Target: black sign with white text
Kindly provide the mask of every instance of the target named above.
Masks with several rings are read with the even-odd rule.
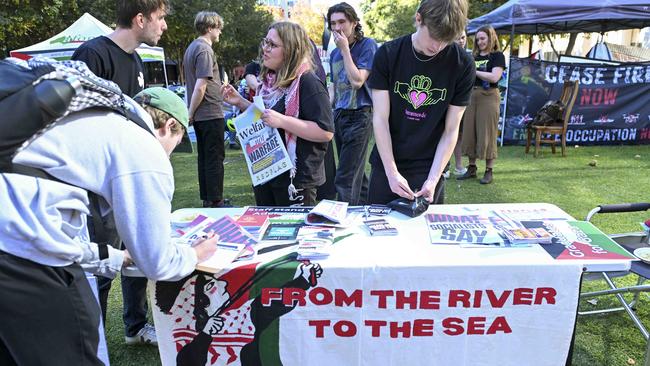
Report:
[[[528,59],[510,58],[510,76],[504,138],[504,144],[522,144],[526,138],[525,126],[546,101],[560,99],[564,80],[579,80],[579,91],[572,111],[567,133],[567,144],[574,145],[650,144],[650,64],[624,64],[618,65],[584,64],[549,62]]]

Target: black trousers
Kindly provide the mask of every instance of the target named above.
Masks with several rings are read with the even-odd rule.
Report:
[[[198,172],[200,196],[201,200],[217,201],[223,199],[224,166],[223,163],[225,158],[224,135],[224,118],[199,121],[194,121],[194,127],[197,139],[198,161]]]
[[[391,191],[383,165],[379,164],[372,166],[369,187],[369,195],[368,199],[369,203],[378,204],[386,204],[395,199],[401,197]],[[428,176],[429,171],[420,170],[410,171],[399,171],[407,181],[410,187],[414,192],[420,189]],[[444,204],[444,192],[445,178],[441,177],[435,189],[432,204]]]
[[[0,365],[104,365],[97,356],[99,337],[98,329],[100,317],[99,307],[84,273],[79,265],[75,264],[63,267],[53,267],[42,265],[0,251]]]

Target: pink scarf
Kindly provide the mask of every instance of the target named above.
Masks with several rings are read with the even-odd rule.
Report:
[[[260,94],[264,101],[265,108],[271,108],[285,95],[285,115],[288,116],[298,118],[300,105],[299,88],[301,76],[310,69],[308,63],[302,63],[298,69],[297,76],[287,88],[280,88],[274,85],[276,80],[276,74],[273,72],[268,73],[266,77],[262,82],[260,89]],[[285,134],[286,146],[288,153],[293,165],[290,171],[289,197],[293,200],[297,196],[298,192],[293,184],[293,179],[296,174],[296,166],[297,158],[296,154],[297,136],[285,130]]]

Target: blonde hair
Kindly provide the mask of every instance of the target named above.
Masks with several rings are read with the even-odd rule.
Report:
[[[478,38],[477,36],[480,31],[486,34],[488,38],[488,44],[487,51],[490,53],[500,51],[500,45],[498,41],[498,37],[494,28],[490,25],[486,25],[479,28],[476,33],[474,37],[474,41],[473,54],[474,56],[478,56],[480,52],[478,45]]]
[[[467,23],[468,5],[467,0],[422,0],[419,5],[417,11],[420,15],[422,24],[427,27],[430,36],[436,40],[449,43],[456,40],[458,36],[465,28]]]
[[[164,127],[166,122],[171,118],[176,119],[166,112],[148,105],[142,105],[143,109],[151,116],[156,130]],[[180,133],[184,133],[184,127],[181,123],[177,121],[175,125],[171,126],[171,131],[174,136]]]
[[[218,13],[209,11],[202,11],[196,14],[194,23],[194,27],[197,32],[201,35],[208,33],[211,28],[215,28],[222,29],[224,24],[223,19]]]
[[[297,76],[298,69],[303,63],[307,62],[311,70],[313,70],[312,58],[313,48],[306,31],[302,26],[296,23],[285,21],[272,23],[268,30],[275,29],[282,42],[283,52],[283,62],[278,70],[273,70],[276,74],[276,81],[274,86],[283,88],[288,87]],[[260,77],[263,81],[267,75],[271,70],[265,67],[262,61],[261,68]]]

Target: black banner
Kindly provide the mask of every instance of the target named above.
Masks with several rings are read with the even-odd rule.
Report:
[[[571,116],[567,133],[567,144],[572,145],[650,144],[650,64],[623,64],[616,66],[596,64],[584,64],[549,62],[528,59],[510,58],[510,75],[504,136],[504,144],[523,144],[526,139],[526,132],[524,127],[547,100],[559,100],[564,80],[580,80],[579,91]]]

